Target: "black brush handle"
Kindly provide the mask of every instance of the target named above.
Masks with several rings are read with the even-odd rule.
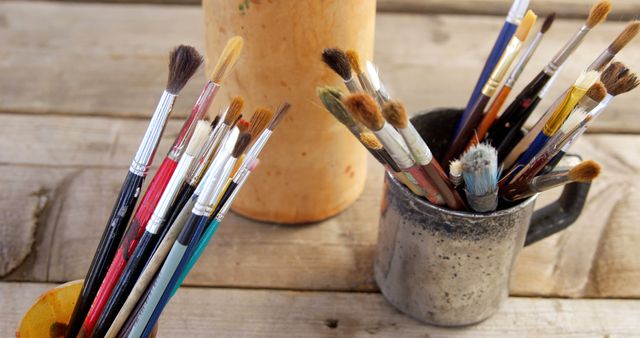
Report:
[[[524,125],[527,119],[525,118],[513,124],[513,128],[507,132],[507,133],[502,139],[502,141],[499,145],[495,146],[498,153],[499,162],[501,162],[508,156],[511,151],[520,141],[526,134],[524,134],[521,132]],[[527,108],[523,110],[523,114],[529,116],[537,106],[541,100],[540,96],[536,96],[530,103],[530,104]]]
[[[146,264],[147,261],[151,256],[160,236],[159,234],[155,234],[145,231],[138,243],[127,264],[122,274],[114,288],[98,320],[93,332],[93,337],[101,337],[105,336],[113,321],[124,304],[129,294],[135,285]]]
[[[451,161],[459,156],[463,152],[473,136],[476,129],[484,116],[483,112],[487,105],[491,97],[482,94],[476,102],[456,137],[453,141],[441,163],[446,167]]]
[[[511,103],[503,113],[491,127],[488,132],[486,139],[490,141],[492,146],[499,148],[500,144],[504,142],[506,136],[513,130],[519,131],[521,126],[523,125],[535,108],[540,100],[538,96],[551,77],[542,70],[518,95],[515,100]]]
[[[140,194],[141,187],[144,180],[144,176],[136,175],[129,171],[124,181],[108,222],[97,249],[87,274],[85,277],[82,289],[77,300],[65,337],[76,337],[81,327],[112,261],[118,248],[119,243],[123,236],[134,209],[135,205]]]

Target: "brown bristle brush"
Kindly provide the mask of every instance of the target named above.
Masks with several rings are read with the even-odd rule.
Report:
[[[376,97],[374,86],[362,66],[361,60],[358,52],[354,50],[347,50],[346,55],[348,60],[362,87],[364,91],[373,97]],[[378,104],[383,104],[378,101]]]
[[[625,46],[637,35],[640,30],[640,21],[634,20],[628,24],[625,28],[608,47],[608,48],[604,50],[588,68],[590,70],[597,70],[602,71]]]
[[[254,113],[251,119],[249,132],[254,140],[266,129],[273,117],[273,112],[267,108],[259,107]]]
[[[351,94],[352,93],[363,91],[357,79],[353,77],[351,66],[346,54],[341,50],[337,48],[328,48],[323,51],[322,56],[323,62],[342,78],[345,85]]]

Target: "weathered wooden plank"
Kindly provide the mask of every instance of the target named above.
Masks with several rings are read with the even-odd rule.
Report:
[[[637,337],[640,324],[636,319],[640,316],[640,300],[586,300],[510,298],[494,316],[477,325],[463,328],[445,328],[422,324],[395,310],[377,293],[296,292],[289,291],[184,288],[174,297],[160,320],[158,337],[209,337],[213,336],[234,337],[406,337],[577,337]],[[13,336],[21,316],[39,294],[55,285],[31,283],[0,283],[0,294],[4,299],[0,312],[0,335],[4,337]]]
[[[254,222],[233,214],[229,215],[187,280],[187,285],[316,290],[376,290],[372,270],[376,240],[382,169],[372,162],[365,192],[354,205],[336,217],[321,223],[296,226],[282,226]],[[640,288],[635,281],[640,270],[640,260],[633,259],[639,251],[631,239],[638,235],[638,228],[632,226],[633,208],[638,192],[632,185],[638,176],[640,161],[634,157],[640,149],[640,138],[628,135],[588,135],[578,143],[575,151],[604,164],[603,176],[595,182],[584,215],[570,229],[524,249],[514,271],[511,291],[513,295],[577,297],[614,295],[618,297],[640,297]],[[5,279],[27,281],[63,281],[82,278],[88,266],[126,168],[97,168],[8,165],[0,167],[3,184],[10,193],[6,200],[16,201],[1,209],[3,214],[18,216],[4,217],[3,232],[17,236],[34,223],[30,215],[37,211],[39,195],[54,207],[48,217],[38,218],[38,233],[50,234],[35,241],[40,248]],[[544,194],[541,204],[552,200],[556,193]],[[613,268],[605,269],[603,264],[622,260]]]
[[[149,117],[165,81],[166,55],[169,48],[178,43],[190,43],[202,50],[201,11],[195,7],[137,5],[73,4],[26,2],[1,2],[0,9],[2,15],[0,36],[6,47],[0,55],[0,71],[4,75],[0,85],[0,112],[100,115]],[[464,105],[479,71],[501,25],[500,17],[474,16],[386,14],[377,17],[376,59],[389,88],[413,110],[436,107]],[[623,22],[607,22],[593,31],[566,67],[555,89],[548,96],[548,102],[575,79],[581,70],[605,48],[624,26]],[[637,93],[624,96],[614,102],[607,113],[596,122],[592,131],[613,132],[639,132],[640,120],[632,107],[638,97]],[[525,84],[557,50],[580,24],[580,20],[558,20],[543,42],[536,56],[521,79],[520,86]],[[204,75],[200,73],[187,87],[179,100],[174,116],[183,116],[196,96]],[[622,53],[620,59],[635,67],[640,66],[640,54],[631,49]],[[68,22],[73,22],[74,29],[69,29]],[[50,17],[60,18],[52,23]]]

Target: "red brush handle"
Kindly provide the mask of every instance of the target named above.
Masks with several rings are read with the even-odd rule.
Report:
[[[123,239],[94,300],[80,332],[80,336],[90,337],[90,336],[97,321],[114,287],[117,283],[127,263],[146,227],[171,177],[177,166],[177,162],[166,156],[163,162],[154,176],[139,205],[134,218],[127,231]]]

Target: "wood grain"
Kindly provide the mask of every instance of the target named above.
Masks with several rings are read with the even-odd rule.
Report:
[[[1,23],[0,36],[6,47],[0,55],[0,71],[4,75],[0,85],[0,112],[14,112],[34,114],[61,114],[136,117],[148,117],[152,113],[166,77],[166,56],[170,47],[179,43],[192,44],[203,51],[202,14],[198,7],[170,6],[21,2],[0,2]],[[383,13],[377,16],[375,59],[392,94],[405,101],[410,110],[464,105],[501,25],[500,17],[445,15],[416,15]],[[593,30],[568,64],[547,99],[551,101],[614,39],[624,26],[624,22],[608,22]],[[638,97],[638,92],[619,97],[594,125],[593,131],[634,133],[640,131],[640,120],[633,107]],[[524,85],[560,47],[581,24],[581,20],[558,20],[549,32],[515,90]],[[195,99],[205,75],[201,72],[186,88],[179,99],[173,117],[183,117]],[[640,53],[626,49],[618,58],[634,68],[640,67]],[[222,103],[219,99],[214,105],[215,110]],[[69,29],[68,22],[73,22],[73,29]],[[541,110],[549,103],[542,102]],[[164,25],[171,21],[170,28]]]
[[[303,292],[256,290],[182,288],[172,300],[160,320],[158,337],[179,337],[188,333],[188,337],[281,337],[285,336],[300,337],[528,337],[637,337],[640,324],[636,319],[640,316],[640,300],[584,300],[509,298],[495,316],[477,325],[463,328],[443,328],[422,324],[394,310],[379,294],[320,292]],[[0,283],[0,293],[3,297],[3,305],[0,309],[0,336],[12,337],[22,315],[39,294],[55,285],[31,283]]]

